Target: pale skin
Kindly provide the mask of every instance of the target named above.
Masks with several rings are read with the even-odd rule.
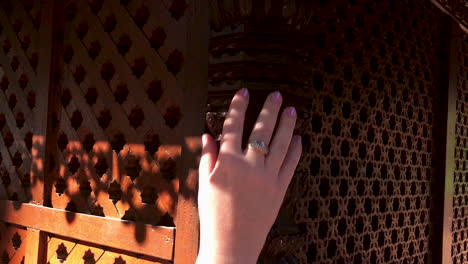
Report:
[[[275,220],[287,189],[299,161],[302,149],[301,136],[294,136],[293,132],[297,116],[294,107],[287,107],[279,114],[283,96],[278,92],[272,93],[267,97],[262,110],[250,135],[249,141],[256,140],[264,141],[270,150],[267,155],[253,148],[242,149],[241,145],[244,120],[249,98],[248,90],[244,88],[238,91],[233,98],[224,123],[222,136],[219,151],[213,138],[206,134],[202,136],[203,148],[199,171],[199,194],[198,199],[200,219],[200,247],[197,264],[254,264],[257,260],[267,235]],[[273,134],[277,119],[279,123],[276,132]]]

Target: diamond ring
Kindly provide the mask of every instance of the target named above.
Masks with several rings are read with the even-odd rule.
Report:
[[[256,151],[262,153],[260,154],[267,155],[269,153],[269,149],[266,145],[265,142],[258,140],[253,140],[248,144],[249,148],[251,148]]]

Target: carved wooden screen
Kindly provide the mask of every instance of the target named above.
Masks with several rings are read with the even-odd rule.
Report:
[[[1,172],[0,199],[0,263],[133,263],[191,263],[196,255],[198,239],[195,200],[196,157],[199,147],[197,137],[201,136],[206,82],[207,10],[202,1],[175,0],[161,1],[105,1],[101,0],[79,1],[0,1],[0,87]],[[180,242],[175,247],[176,232]]]
[[[295,219],[305,233],[305,246],[295,251],[301,263],[426,263],[430,258],[430,244],[431,182],[434,178],[432,165],[434,134],[433,101],[436,95],[437,58],[436,42],[438,31],[436,9],[423,1],[401,1],[397,4],[392,1],[368,2],[359,1],[351,11],[339,5],[323,6],[316,19],[310,26],[317,37],[307,44],[322,50],[310,56],[306,63],[313,69],[307,92],[311,98],[311,107],[305,132],[306,149],[301,166],[307,175],[302,193],[295,206]]]
[[[32,193],[41,183],[31,181],[31,177],[34,155],[43,155],[33,152],[33,139],[36,127],[40,122],[35,122],[36,110],[44,108],[40,100],[45,98],[40,94],[48,91],[39,88],[40,76],[39,59],[41,51],[39,40],[42,17],[42,10],[38,1],[26,1],[19,6],[2,0],[0,11],[0,41],[1,45],[0,58],[1,97],[0,104],[0,124],[1,134],[0,145],[1,163],[0,167],[1,173],[0,199],[28,203],[32,198]],[[26,227],[6,224],[5,222],[0,222],[0,237],[1,241],[0,252],[1,263],[19,263],[25,259],[27,241],[35,238],[34,236]],[[0,208],[0,220],[4,219],[6,211],[3,203]]]
[[[458,30],[454,38],[454,49],[456,59],[454,65],[455,74],[454,83],[457,92],[456,111],[456,143],[454,152],[455,154],[455,171],[453,177],[454,188],[453,191],[453,217],[452,230],[453,234],[452,247],[452,253],[453,263],[466,263],[468,260],[468,247],[467,243],[468,235],[468,220],[467,216],[468,194],[467,183],[468,181],[466,169],[467,155],[466,151],[467,141],[467,124],[468,88],[468,35],[460,30]]]
[[[455,19],[465,31],[468,31],[468,5],[466,1],[464,0],[432,0],[432,2],[436,5],[443,11],[447,13]]]
[[[274,89],[280,89],[285,96],[285,105],[297,105],[299,121],[296,129],[303,137],[303,155],[280,214],[269,236],[260,263],[426,263],[432,260],[433,249],[439,247],[442,241],[430,242],[433,227],[441,228],[431,217],[433,205],[440,197],[435,194],[432,184],[438,177],[434,166],[437,123],[434,113],[445,111],[434,107],[442,90],[440,44],[444,39],[440,34],[443,22],[437,8],[427,1],[298,1],[302,5],[288,3],[280,9],[273,4],[261,4],[249,6],[248,1],[236,1],[231,5],[221,1],[211,1],[213,9],[210,46],[210,77],[208,119],[210,131],[218,134],[229,91],[242,86],[251,87],[263,95]],[[254,103],[261,105],[262,99],[250,99]],[[252,114],[259,109],[258,105],[250,110]]]

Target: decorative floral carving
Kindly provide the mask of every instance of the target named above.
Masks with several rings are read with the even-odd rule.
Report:
[[[312,6],[313,1],[305,0],[275,0],[267,1],[245,0],[210,0],[211,14],[211,22],[212,30],[216,31],[220,31],[228,27],[235,25],[247,23],[272,23],[291,27],[298,28],[309,23],[314,13]]]

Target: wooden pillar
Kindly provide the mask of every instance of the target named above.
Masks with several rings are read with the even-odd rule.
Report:
[[[57,136],[55,127],[58,115],[56,110],[60,109],[58,104],[57,85],[60,76],[58,71],[60,63],[63,34],[61,27],[63,26],[63,1],[49,0],[41,1],[42,22],[39,31],[39,55],[40,53],[37,71],[37,104],[34,114],[33,122],[34,132],[32,140],[33,144],[31,174],[31,193],[32,199],[31,203],[48,206],[50,205],[50,194],[52,186],[51,172],[55,169],[56,159],[54,154]],[[47,245],[48,237],[45,232],[28,227],[28,236],[26,247],[25,264],[41,264],[47,262]]]
[[[206,101],[206,95],[208,55],[208,2],[203,0],[195,0],[191,2],[191,15],[187,15],[186,28],[186,55],[185,72],[186,76],[183,83],[184,99],[184,111],[185,115],[183,123],[185,130],[185,141],[182,147],[182,153],[181,170],[178,175],[180,182],[177,209],[177,215],[175,220],[176,228],[176,233],[174,259],[174,264],[190,264],[195,263],[198,254],[199,238],[199,224],[197,200],[198,176],[198,163],[201,147],[201,135],[203,131],[203,127],[204,111],[199,111],[204,109],[204,105]]]
[[[212,1],[211,23],[209,77],[208,97],[206,121],[207,130],[217,139],[220,135],[225,114],[228,109],[231,98],[238,89],[245,87],[250,90],[250,98],[244,126],[243,144],[244,148],[267,95],[274,91],[280,91],[283,97],[283,108],[290,106],[295,106],[298,114],[298,120],[295,133],[300,135],[304,133],[305,128],[303,124],[310,111],[308,90],[304,88],[306,80],[311,76],[310,70],[305,66],[303,57],[297,54],[305,40],[310,36],[308,30],[299,30],[313,13],[309,1],[295,1],[294,5],[287,3],[280,5],[274,3],[270,5],[259,1],[244,1],[240,4],[236,1],[231,5],[218,1]],[[305,186],[296,183],[306,174],[299,169],[296,173],[275,224],[269,234],[259,260],[260,263],[271,263],[290,262],[295,250],[304,246],[306,233],[294,221],[293,209],[297,201],[296,196],[303,193]]]
[[[457,78],[456,43],[454,36],[456,24],[447,16],[440,20],[443,21],[439,38],[441,43],[439,49],[440,68],[435,70],[440,73],[435,79],[437,97],[434,101],[434,111],[437,127],[434,131],[434,138],[439,140],[434,140],[436,156],[434,160],[435,175],[436,175],[433,185],[434,202],[432,215],[431,219],[433,231],[432,242],[433,247],[432,252],[432,262],[447,264],[452,263],[452,232],[453,210],[454,184],[454,175],[456,167],[455,155],[457,136],[457,104],[458,90],[456,78]]]

